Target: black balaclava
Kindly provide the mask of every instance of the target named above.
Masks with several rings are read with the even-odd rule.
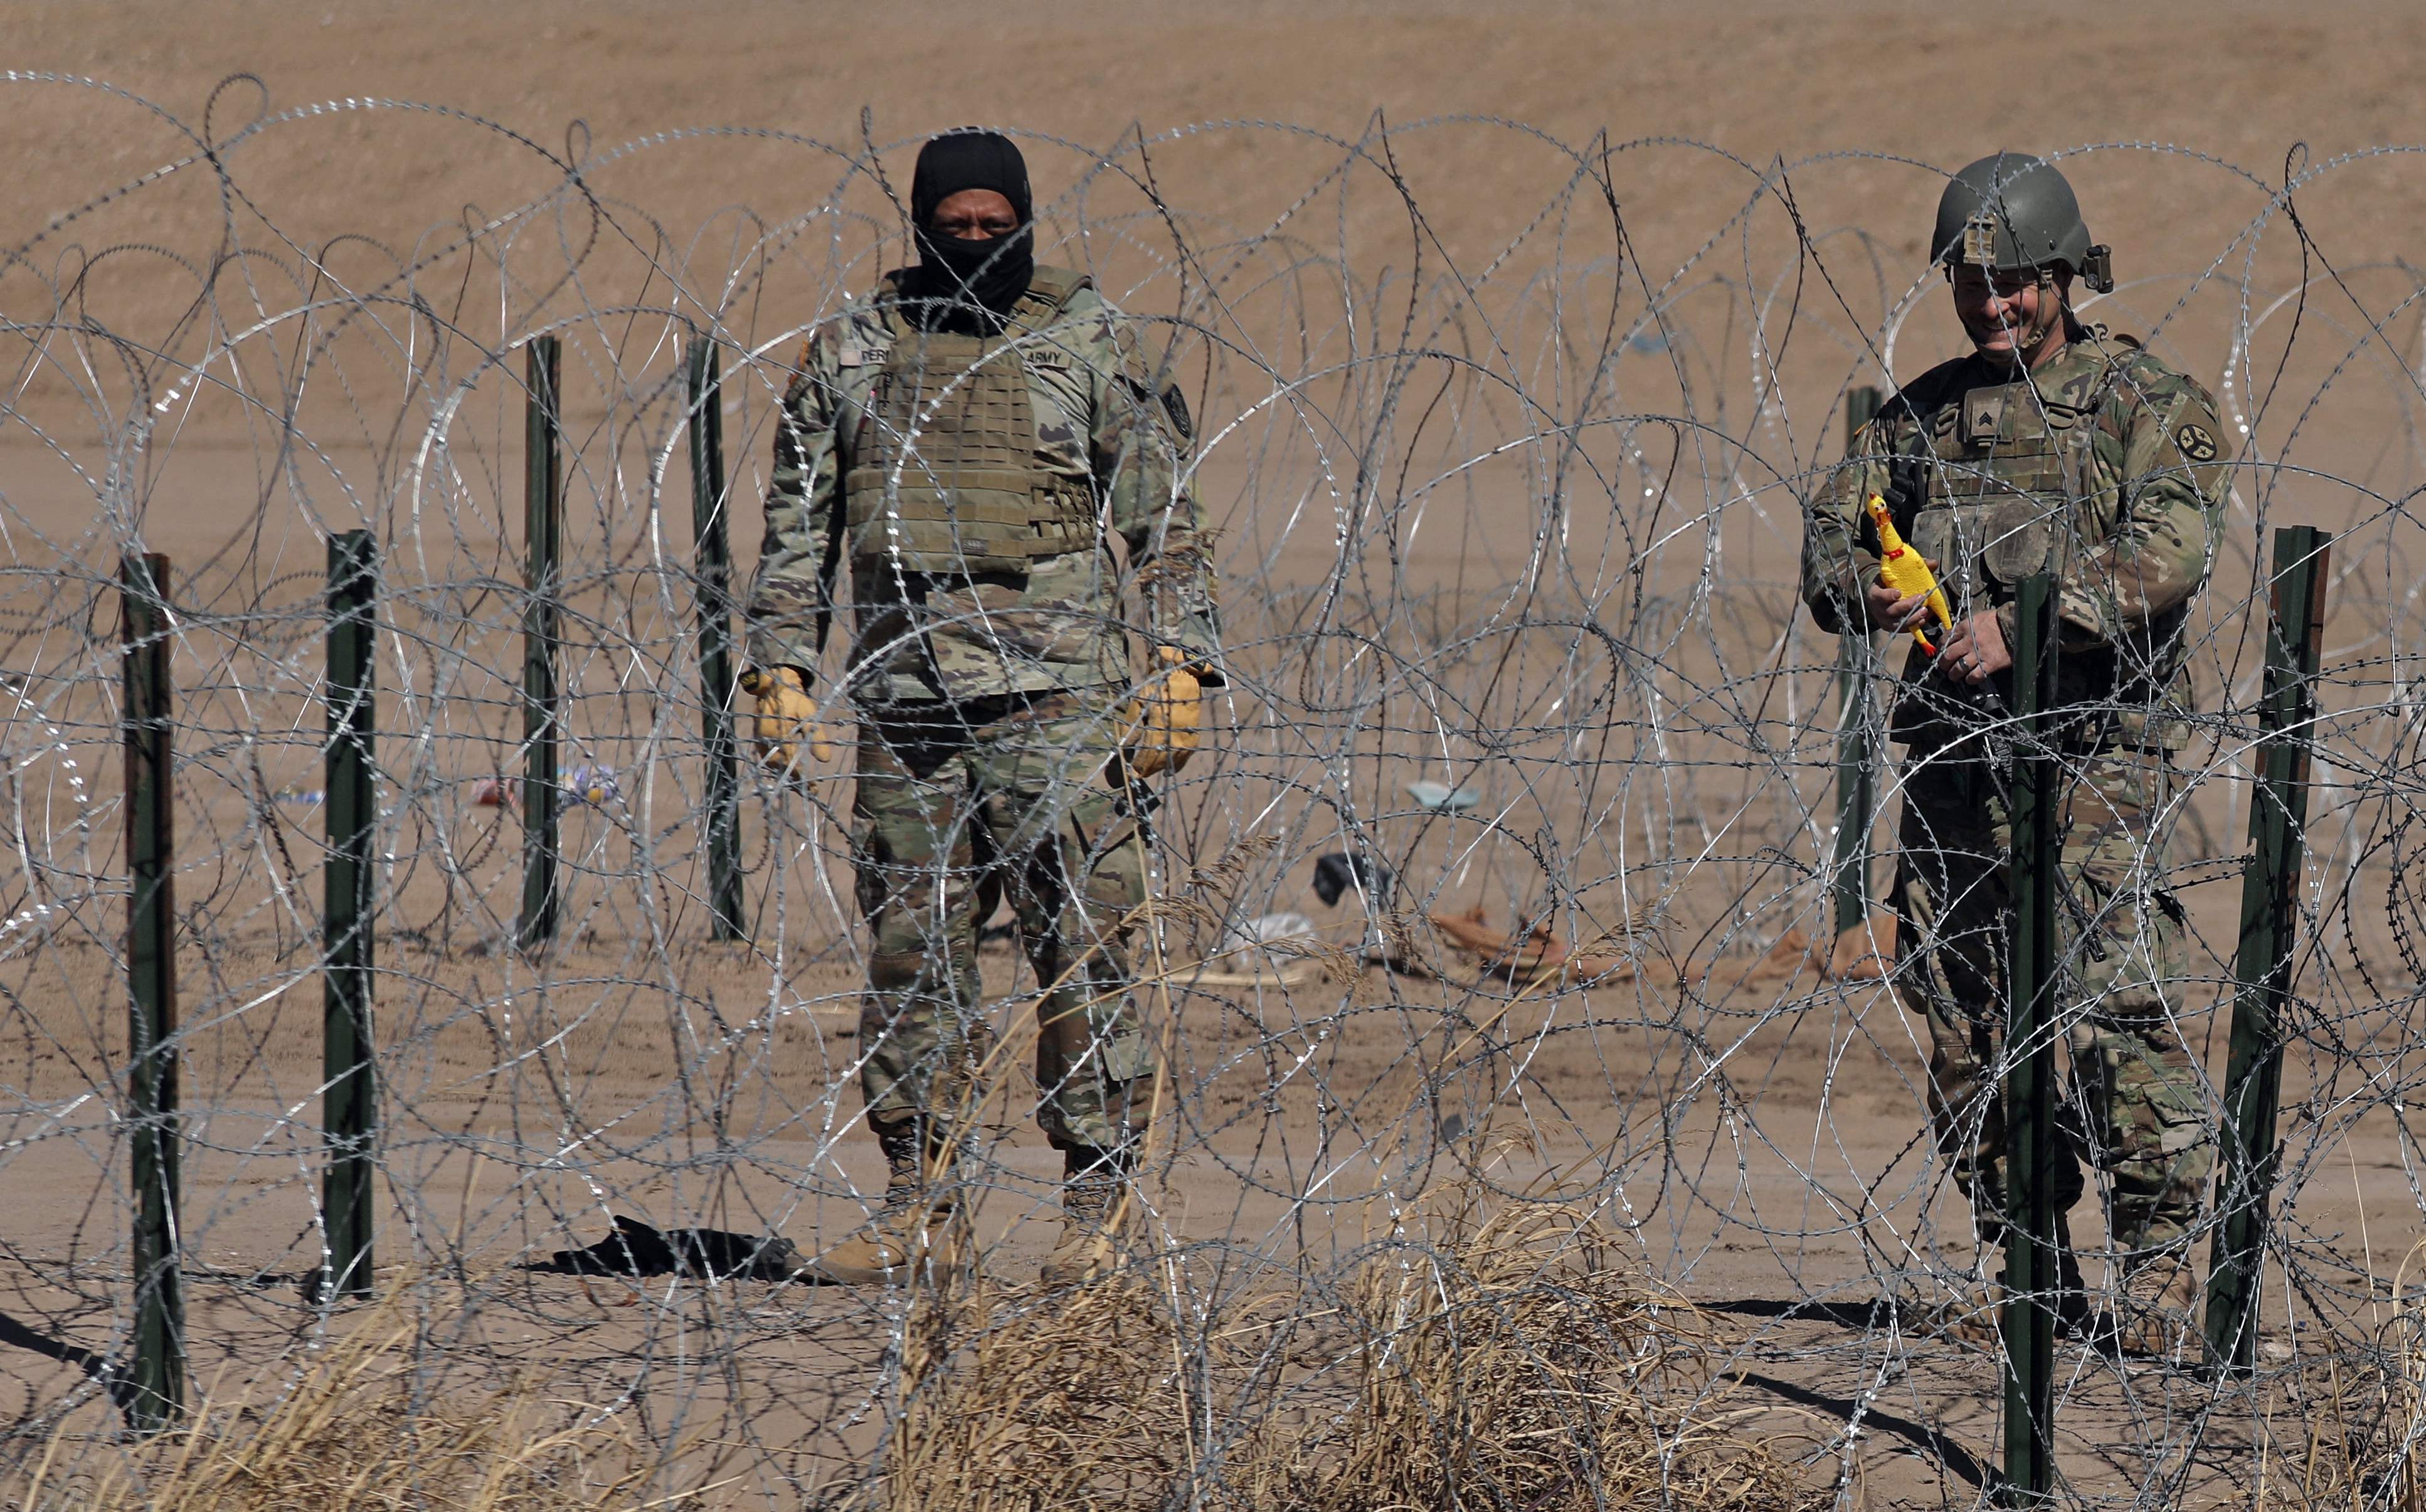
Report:
[[[911,193],[914,234],[922,260],[904,281],[907,314],[919,329],[977,336],[999,334],[1013,305],[1027,291],[1034,268],[1031,193],[1024,156],[1011,139],[991,131],[960,130],[930,139],[917,158]],[[974,241],[934,234],[929,228],[937,208],[949,196],[966,189],[988,189],[1008,199],[1021,224],[1007,236]]]

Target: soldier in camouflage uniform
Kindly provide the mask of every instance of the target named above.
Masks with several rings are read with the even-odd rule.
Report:
[[[1956,626],[1935,656],[1910,650],[1889,729],[1908,749],[1896,882],[1899,993],[1931,1030],[1931,1111],[1940,1142],[1989,1242],[2004,1234],[2004,1129],[1996,1086],[2006,1009],[2010,747],[1993,729],[2011,695],[2015,585],[2032,572],[2054,572],[2060,592],[2057,663],[2062,716],[2061,1005],[2070,1019],[2072,1136],[2058,1162],[2058,1213],[2082,1195],[2077,1144],[2097,1169],[2125,1283],[2122,1306],[2105,1324],[2127,1348],[2155,1350],[2179,1342],[2194,1293],[2187,1253],[2209,1177],[2215,1145],[2200,1074],[2171,1015],[2185,971],[2182,910],[2164,884],[2170,817],[2178,792],[2171,754],[2184,744],[2183,624],[2218,548],[2230,458],[2208,393],[2125,337],[2078,321],[2068,299],[2076,281],[2109,289],[2106,249],[2092,246],[2068,184],[2044,161],[2003,153],[1965,168],[1944,192],[1933,244],[1977,352],[1932,369],[1889,400],[1806,518],[1802,592],[1820,624],[1836,634],[1909,628],[1924,610],[1880,583],[1878,539],[1863,507],[1873,493],[1886,498],[1900,532],[1942,575]],[[2087,1315],[2067,1232],[2062,1266],[2068,1324]]]
[[[887,275],[874,298],[848,308],[808,341],[780,417],[766,539],[748,607],[751,673],[764,759],[787,771],[815,727],[818,651],[847,569],[855,635],[844,684],[860,726],[851,843],[858,904],[872,933],[861,1036],[867,1116],[891,1168],[885,1202],[868,1230],[823,1255],[814,1269],[836,1282],[892,1279],[941,1256],[952,1231],[952,1168],[991,1039],[976,957],[977,929],[1007,893],[1042,989],[1036,1064],[1043,1133],[1065,1154],[1065,1238],[1045,1269],[1048,1283],[1083,1279],[1105,1264],[1130,1202],[1134,1151],[1146,1117],[1155,1059],[1131,993],[1127,935],[1147,883],[1132,787],[1192,747],[1199,684],[1220,681],[1208,545],[1184,469],[1190,425],[1177,389],[1156,379],[1132,326],[1079,273],[1036,265],[1027,169],[1014,144],[994,133],[954,132],[922,151],[911,197],[920,265]],[[1133,694],[1124,589],[1140,599],[1153,674]],[[1125,575],[1109,547],[1115,534],[1126,547]]]

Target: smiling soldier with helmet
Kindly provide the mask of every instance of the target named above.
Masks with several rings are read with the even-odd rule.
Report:
[[[2208,392],[2126,337],[2078,318],[2073,289],[2111,290],[2108,249],[2093,243],[2069,183],[2046,161],[2007,152],[1972,163],[1945,187],[1930,243],[1974,352],[1929,370],[1887,402],[1805,517],[1802,593],[1820,626],[1838,635],[1911,627],[1925,603],[1884,586],[1867,500],[1884,495],[1898,530],[1941,573],[1954,628],[1933,658],[1914,651],[1898,686],[1889,732],[1907,748],[1895,893],[1898,992],[1931,1028],[1931,1103],[1940,1145],[1989,1245],[2004,1241],[2004,1129],[1996,1083],[2004,1021],[2010,814],[1998,709],[2010,692],[2016,585],[2042,571],[2058,586],[2062,998],[2070,1031],[2072,1137],[2057,1164],[2059,1214],[2082,1193],[2079,1152],[2097,1169],[2124,1286],[2100,1335],[2133,1353],[2179,1348],[2196,1293],[2187,1248],[2203,1206],[2215,1145],[2200,1076],[2174,1017],[2185,973],[2181,908],[2166,887],[2166,846],[2178,784],[2172,755],[2185,739],[2184,626],[2218,548],[2231,458]],[[2077,1261],[2064,1232],[2062,1318],[2076,1328],[2090,1321]]]

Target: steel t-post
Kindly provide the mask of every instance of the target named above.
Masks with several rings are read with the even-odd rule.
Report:
[[[1840,714],[1836,756],[1837,812],[1830,875],[1836,935],[1863,925],[1868,918],[1868,837],[1875,812],[1875,748],[1872,740],[1868,677],[1873,657],[1873,637],[1867,630],[1849,628],[1839,636],[1837,675]],[[1847,452],[1852,456],[1861,429],[1877,414],[1882,399],[1876,387],[1862,386],[1852,389],[1847,397]]]
[[[2014,906],[2009,957],[2003,1101],[2007,1144],[2007,1239],[2002,1335],[2006,1370],[2004,1499],[2009,1505],[2036,1506],[2053,1493],[2054,1325],[2059,1265],[2054,1201],[2055,1079],[2059,817],[2064,776],[2052,741],[2056,651],[2054,579],[2040,573],[2019,583],[2014,663],[2014,719],[2012,739],[2010,891]]]
[[[704,835],[714,939],[734,941],[744,938],[743,901],[738,840],[738,776],[732,705],[736,675],[732,665],[731,570],[721,442],[721,408],[718,353],[713,338],[703,336],[689,342],[686,368],[698,604],[698,631],[705,763]]]
[[[526,599],[525,617],[525,773],[521,795],[524,824],[524,883],[516,942],[525,950],[554,939],[558,928],[560,694],[557,683],[562,493],[559,339],[552,334],[533,337],[526,354]]]
[[[2324,611],[2330,535],[2311,526],[2291,526],[2275,532],[2256,777],[2250,806],[2252,850],[2245,865],[2227,1073],[2224,1091],[2218,1208],[2203,1320],[2209,1359],[2228,1371],[2252,1369],[2259,1314],[2261,1254],[2278,1157],[2276,1147],[2284,1010],[2290,993]]]
[[[184,1311],[179,1251],[180,1140],[173,878],[173,726],[168,594],[171,565],[164,555],[126,556],[121,572],[125,777],[125,838],[130,877],[127,967],[130,1007],[127,1125],[135,1211],[132,1240],[135,1314],[131,1378],[123,1405],[131,1426],[142,1433],[171,1425],[183,1413],[186,1380]]]
[[[372,775],[375,731],[373,658],[377,552],[368,530],[333,534],[329,550],[325,811],[329,849],[324,901],[324,1131],[330,1155],[323,1184],[328,1257],[320,1286],[321,1295],[368,1296],[373,1287],[373,1210],[377,1122],[372,1020],[376,873],[372,846],[377,812]]]

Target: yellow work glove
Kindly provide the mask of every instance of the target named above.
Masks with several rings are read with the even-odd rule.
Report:
[[[1200,742],[1203,715],[1202,685],[1184,651],[1167,645],[1156,649],[1162,669],[1150,677],[1124,708],[1124,758],[1130,775],[1148,779],[1166,768],[1182,768]]]
[[[779,776],[795,775],[799,746],[805,742],[815,762],[830,762],[836,751],[829,730],[817,720],[818,707],[808,693],[801,671],[788,666],[770,669],[746,669],[739,678],[740,688],[755,700],[754,740],[760,762]]]

